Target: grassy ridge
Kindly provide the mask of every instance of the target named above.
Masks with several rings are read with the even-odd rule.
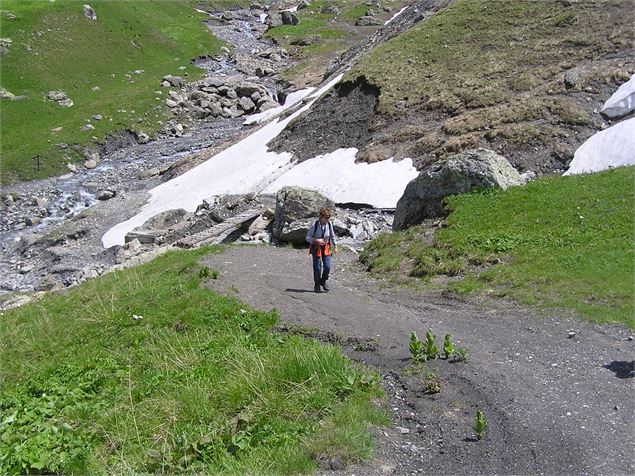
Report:
[[[369,400],[380,393],[375,375],[354,367],[337,348],[294,336],[282,336],[269,331],[277,319],[276,313],[255,312],[234,299],[223,298],[200,286],[202,276],[215,275],[196,263],[205,250],[191,253],[171,253],[138,268],[111,274],[20,309],[8,311],[0,319],[1,394],[0,399],[0,473],[131,473],[148,472],[227,474],[284,474],[312,471],[319,456],[338,455],[345,461],[368,456],[372,442],[365,429],[369,421],[383,423],[386,418]]]
[[[38,178],[63,172],[65,163],[80,158],[83,146],[102,140],[108,133],[126,128],[151,132],[159,128],[165,116],[165,89],[161,97],[154,94],[165,74],[199,76],[203,72],[188,62],[197,55],[216,53],[222,43],[213,37],[201,21],[204,17],[193,10],[194,2],[178,2],[163,0],[138,1],[98,0],[90,3],[97,13],[97,21],[84,18],[82,3],[71,1],[56,2],[3,0],[0,21],[3,37],[11,38],[12,44],[7,54],[2,58],[0,80],[1,86],[16,95],[26,96],[26,101],[2,101],[1,147],[2,183]],[[74,103],[72,107],[64,108],[44,98],[49,90],[64,90]],[[89,121],[95,126],[95,130],[82,133],[79,129]],[[58,142],[78,145],[67,149],[57,147]],[[40,166],[32,159],[37,153],[41,156]],[[98,114],[104,117],[100,122],[91,118]],[[18,17],[10,20],[7,11]],[[50,131],[60,127],[61,132]]]
[[[398,101],[406,101],[408,105],[424,104],[430,108],[452,112],[465,108],[481,108],[504,104],[537,87],[546,90],[555,86],[548,81],[559,80],[561,71],[584,61],[632,44],[633,32],[627,14],[631,3],[624,1],[609,2],[592,0],[564,4],[555,0],[525,0],[509,1],[487,0],[457,0],[447,8],[403,34],[378,47],[363,58],[344,78],[354,79],[361,75],[381,89],[380,110],[393,112]],[[552,105],[566,116],[572,104]],[[521,117],[524,106],[516,114]],[[532,98],[523,96],[523,103]]]
[[[528,304],[570,308],[599,323],[622,322],[632,328],[635,324],[633,299],[635,295],[633,278],[635,274],[633,242],[634,232],[633,204],[635,200],[635,168],[629,167],[590,175],[544,178],[520,187],[461,195],[449,198],[448,205],[452,211],[448,219],[449,226],[436,233],[434,246],[423,240],[423,229],[418,226],[404,232],[378,237],[365,251],[363,257],[371,270],[377,273],[399,274],[405,271],[412,276],[428,278],[435,275],[464,276],[462,280],[452,283],[451,287],[461,292],[485,291],[500,296],[509,296]]]

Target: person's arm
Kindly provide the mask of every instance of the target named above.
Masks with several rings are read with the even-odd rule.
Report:
[[[333,246],[333,252],[337,252],[337,239],[333,226],[331,222],[329,222],[330,234],[330,240]]]

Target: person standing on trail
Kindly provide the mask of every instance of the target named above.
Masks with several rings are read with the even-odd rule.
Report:
[[[331,266],[331,254],[337,252],[337,245],[336,238],[330,218],[332,217],[332,211],[328,208],[321,208],[319,212],[319,219],[309,228],[306,238],[307,242],[310,243],[309,253],[312,257],[314,278],[314,292],[321,293],[322,289],[327,293],[330,288],[328,282]]]

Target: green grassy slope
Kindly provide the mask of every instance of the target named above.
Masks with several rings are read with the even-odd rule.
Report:
[[[293,474],[314,471],[318,457],[337,456],[348,462],[370,455],[372,440],[366,429],[369,422],[384,424],[387,417],[370,400],[381,395],[375,374],[353,366],[338,348],[290,335],[271,333],[277,314],[253,311],[236,300],[218,296],[202,286],[202,280],[217,273],[196,263],[209,249],[192,252],[171,253],[141,267],[107,275],[65,292],[5,313],[0,318],[0,474],[106,474],[158,472],[172,474]]]
[[[408,105],[424,104],[430,108],[451,112],[464,108],[480,108],[502,104],[538,87],[550,88],[549,81],[559,79],[559,73],[584,61],[628,47],[634,41],[631,21],[624,13],[630,11],[631,3],[623,0],[606,1],[560,2],[556,0],[456,0],[451,6],[369,53],[346,75],[349,80],[362,75],[381,89],[380,110],[394,112],[397,101],[406,101]],[[526,114],[536,113],[522,104]],[[560,108],[573,107],[567,103]]]
[[[412,276],[428,278],[437,275],[460,276],[464,279],[450,283],[450,287],[461,292],[483,291],[500,296],[509,296],[527,304],[570,308],[598,323],[619,322],[635,328],[634,305],[634,238],[635,168],[627,167],[590,175],[544,178],[521,187],[455,196],[449,199],[450,214],[447,227],[439,231],[432,246],[423,242],[423,228],[416,227],[401,233],[380,236],[366,248],[363,258],[374,273],[398,275],[404,271]]]
[[[27,96],[25,101],[3,101],[1,105],[1,179],[3,183],[42,177],[63,172],[65,163],[79,158],[82,148],[104,138],[107,133],[126,128],[151,132],[159,128],[164,115],[167,90],[158,99],[154,92],[159,89],[161,78],[167,74],[196,77],[202,72],[188,62],[198,55],[215,53],[222,44],[209,33],[202,21],[203,16],[193,11],[194,1],[177,2],[164,0],[144,1],[98,0],[91,3],[97,14],[96,22],[84,17],[82,2],[60,1],[52,3],[45,1],[3,0],[0,21],[3,37],[13,40],[9,52],[2,58],[0,84],[13,94]],[[49,90],[64,90],[75,105],[66,109],[44,98]],[[96,130],[79,132],[89,119]],[[56,147],[58,143],[80,144],[65,150]],[[37,153],[41,156],[40,167],[32,159]],[[100,121],[90,118],[98,114],[104,118]],[[143,70],[143,74],[135,74],[134,70]],[[8,12],[18,17],[11,20]],[[61,132],[50,131],[60,127]]]

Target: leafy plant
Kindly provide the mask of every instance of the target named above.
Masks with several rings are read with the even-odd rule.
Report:
[[[470,358],[469,352],[467,349],[463,348],[455,348],[454,351],[451,356],[451,361],[454,362],[468,362]]]
[[[204,267],[201,267],[198,274],[199,274],[199,278],[203,279],[210,278],[216,280],[219,276],[219,272],[206,266],[202,266]]]
[[[449,359],[454,352],[454,347],[451,341],[451,337],[450,333],[445,335],[444,344],[444,353],[445,359]]]
[[[409,349],[413,360],[416,361],[426,360],[425,355],[423,351],[423,344],[417,336],[415,331],[411,331],[410,338]]]
[[[478,441],[482,440],[484,432],[488,425],[483,413],[480,409],[476,412],[474,429]]]
[[[426,359],[431,360],[437,358],[439,353],[435,343],[435,337],[430,328],[426,334]]]

